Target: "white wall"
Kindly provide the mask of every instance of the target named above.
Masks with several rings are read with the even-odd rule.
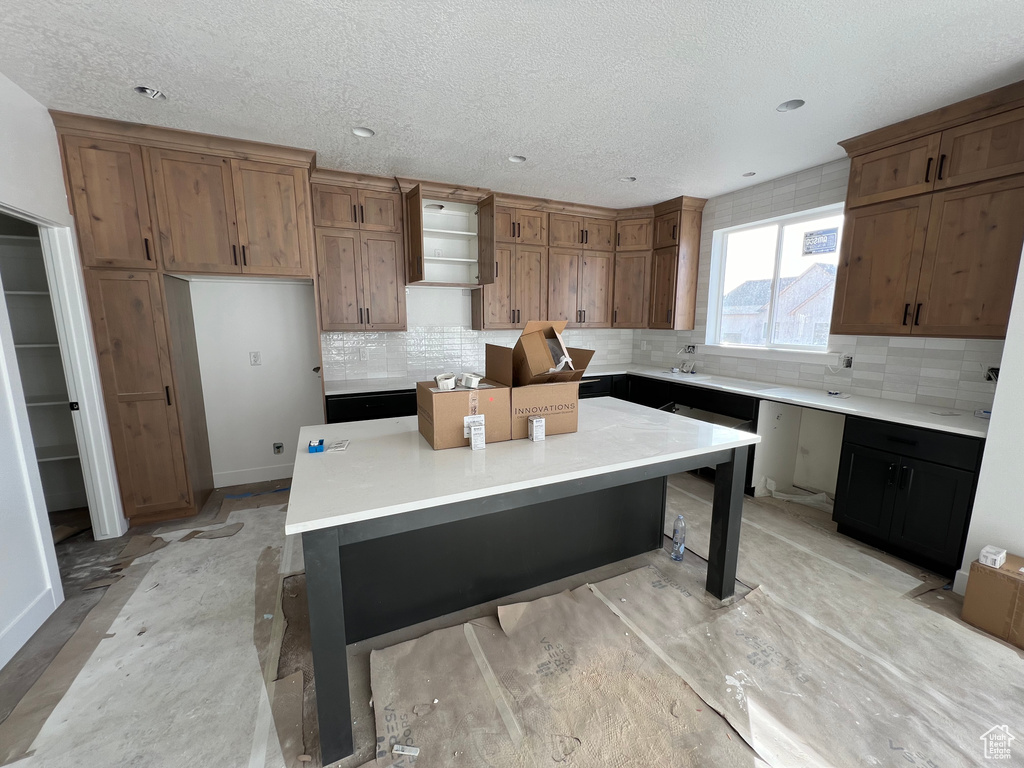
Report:
[[[290,477],[293,467],[299,427],[323,422],[323,404],[320,378],[312,369],[320,365],[312,284],[273,281],[194,279],[190,285],[215,484],[219,487]],[[250,366],[249,352],[261,352],[262,365]],[[276,456],[272,450],[273,442],[284,442],[284,453]]]
[[[0,667],[5,664],[62,601],[63,597],[28,420],[6,307],[0,302],[0,479]],[[0,74],[0,206],[63,225],[71,223],[61,172],[55,131],[45,108]]]
[[[989,544],[1004,548],[1015,554],[1024,555],[1024,505],[1021,501],[1020,481],[1021,467],[1021,437],[1024,433],[1024,258],[1016,281],[1017,289],[1008,326],[998,387],[996,393],[962,566],[956,575],[954,590],[963,595],[966,586],[970,565],[978,556],[981,548]]]
[[[845,425],[845,415],[813,409],[804,409],[801,421],[793,482],[795,486],[817,492],[835,493],[838,477],[842,438]]]

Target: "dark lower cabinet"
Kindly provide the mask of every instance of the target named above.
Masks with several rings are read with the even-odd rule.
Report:
[[[984,440],[848,416],[841,457],[833,517],[840,532],[884,549],[944,575],[952,575],[960,565]]]
[[[417,415],[416,390],[403,390],[390,392],[360,393],[341,395],[330,395],[326,397],[327,423],[337,423]]]

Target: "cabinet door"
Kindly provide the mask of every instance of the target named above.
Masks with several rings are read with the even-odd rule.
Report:
[[[500,243],[495,246],[494,271],[495,278],[493,283],[482,286],[482,329],[506,329],[515,327],[514,305],[512,296],[513,286],[513,260],[514,247],[505,243]]]
[[[392,233],[402,233],[402,201],[399,194],[362,189],[358,189],[359,225],[361,230]]]
[[[1024,175],[934,194],[917,296],[918,307],[914,319],[913,333],[929,336],[1005,337],[1024,236]]]
[[[982,181],[1024,172],[1024,107],[985,119],[975,121],[942,132],[939,165],[934,186],[937,189]]]
[[[680,216],[678,211],[674,211],[654,218],[653,246],[655,250],[678,244],[679,240],[679,224]]]
[[[653,329],[672,329],[674,325],[674,318],[678,261],[678,251],[676,247],[669,247],[654,251],[652,259],[652,270],[649,327]]]
[[[343,331],[362,330],[365,326],[365,306],[363,300],[363,282],[360,233],[356,230],[318,228],[316,232],[317,246],[318,283],[320,298],[321,325],[323,331]]]
[[[848,210],[845,219],[841,252],[837,271],[831,330],[835,334],[877,334],[896,335],[910,333],[914,307],[917,300],[917,286],[925,244],[931,196],[923,197]]]
[[[353,188],[339,187],[331,185],[312,184],[314,226],[350,228],[358,227],[358,191]]]
[[[563,320],[568,321],[569,326],[578,326],[581,320],[578,303],[579,261],[582,255],[581,251],[550,248],[548,258],[547,307],[548,320],[556,321]]]
[[[527,245],[515,246],[513,276],[513,308],[516,313],[516,327],[524,327],[528,321],[547,320],[546,300],[548,257],[547,248]]]
[[[385,233],[361,232],[364,301],[365,299],[366,326],[368,330],[406,330],[405,268],[401,236]]]
[[[495,252],[498,242],[495,233],[496,209],[494,196],[491,195],[479,202],[477,209],[477,246],[478,284],[485,285],[493,283],[496,277],[494,272],[495,260]]]
[[[549,239],[548,244],[552,247],[570,248],[581,245],[583,237],[583,218],[551,213],[549,217],[548,227]]]
[[[515,210],[507,207],[495,206],[495,239],[499,242],[512,243],[516,242],[515,223]]]
[[[593,328],[607,328],[612,326],[612,310],[614,263],[614,254],[587,252],[582,255],[580,263],[579,292],[578,306],[582,313],[581,317],[583,326]]]
[[[166,150],[149,149],[148,153],[155,196],[161,255],[165,269],[172,272],[241,272],[241,263],[239,257],[231,165],[227,158]]]
[[[965,532],[965,525],[971,510],[971,497],[974,481],[973,473],[930,462],[903,458],[899,471],[896,499],[889,536],[890,542],[950,566],[960,566],[960,548]]]
[[[244,160],[233,160],[231,164],[243,274],[311,276],[309,229],[308,176],[305,169]]]
[[[424,233],[423,212],[423,200],[421,187],[418,183],[409,192],[405,193],[406,228],[405,237],[408,245],[407,262],[407,278],[410,283],[420,282],[424,280],[424,272],[425,258],[423,237]]]
[[[940,134],[936,133],[852,158],[846,206],[851,208],[919,194],[930,191],[936,179],[936,165],[940,143]]]
[[[86,270],[85,274],[104,396],[125,516],[131,517],[190,507],[190,499],[179,420],[174,397],[159,274],[153,273]]]
[[[75,214],[75,220],[81,256],[85,266],[116,267],[135,269],[152,269],[156,268],[149,204],[147,196],[142,151],[139,146],[66,135],[64,139],[65,156]]]
[[[615,251],[615,221],[586,218],[584,222],[584,239],[583,246],[585,250],[598,251]]]
[[[839,524],[851,527],[880,539],[888,539],[890,530],[896,491],[896,481],[901,461],[900,456],[845,442],[842,448],[833,515],[833,520]]]
[[[639,219],[618,221],[616,225],[616,251],[648,251],[652,250],[653,234],[653,219]]]
[[[529,245],[546,247],[548,243],[548,212],[525,210],[517,210],[515,219],[516,225],[516,238],[518,243]]]
[[[612,325],[617,328],[647,328],[648,324],[650,294],[652,253],[648,252],[616,253],[614,267],[613,308]]]

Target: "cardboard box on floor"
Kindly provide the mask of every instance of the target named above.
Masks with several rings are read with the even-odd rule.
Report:
[[[1024,563],[1024,557],[1007,554],[1006,561],[1000,568],[989,567],[975,560],[971,565],[962,612],[962,620],[1020,648],[1024,648]]]
[[[464,416],[484,414],[485,439],[487,443],[511,440],[511,402],[510,389],[497,382],[484,379],[479,389],[459,388],[448,391],[439,390],[434,381],[421,382],[417,383],[417,411],[419,432],[435,450],[466,446],[470,446],[470,439],[464,432]]]
[[[533,416],[545,416],[545,434],[552,435],[575,432],[578,428],[578,392],[579,382],[594,354],[593,350],[566,347],[561,337],[567,322],[533,321],[527,323],[516,345],[512,348],[488,344],[485,351],[487,379],[511,387],[511,439],[525,439],[528,435],[528,417]],[[572,361],[572,368],[552,373],[555,363],[548,340]]]

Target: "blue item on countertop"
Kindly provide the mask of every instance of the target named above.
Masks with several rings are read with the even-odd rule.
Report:
[[[308,449],[309,453],[317,453],[324,452],[324,439],[320,439],[316,441],[310,441]]]

